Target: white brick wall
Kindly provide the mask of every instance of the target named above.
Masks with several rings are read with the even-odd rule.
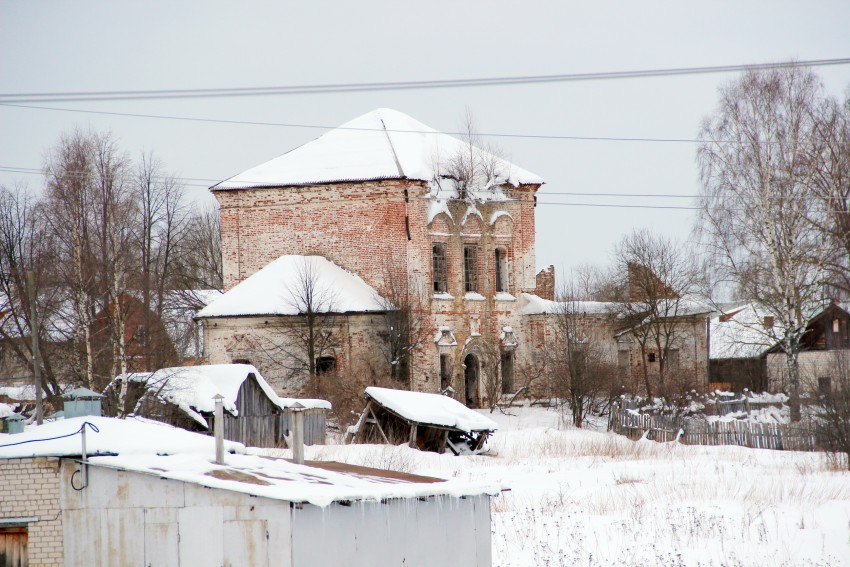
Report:
[[[63,536],[62,519],[60,511],[60,489],[59,458],[41,458],[0,459],[0,518],[37,517],[38,521],[28,525],[28,555],[30,567],[63,566]]]

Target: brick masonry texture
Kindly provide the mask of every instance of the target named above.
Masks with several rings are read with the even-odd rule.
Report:
[[[385,297],[393,296],[391,291],[400,281],[422,296],[431,325],[429,336],[442,326],[450,326],[458,342],[457,348],[438,347],[429,339],[416,353],[413,388],[425,391],[439,390],[440,353],[452,355],[455,371],[453,387],[460,389],[463,361],[468,353],[500,349],[500,334],[506,325],[519,329],[518,301],[502,296],[496,300],[495,249],[507,260],[507,289],[514,297],[536,289],[534,196],[539,185],[505,186],[508,199],[488,202],[449,201],[447,211],[428,220],[433,203],[427,183],[403,179],[304,186],[215,191],[220,207],[225,290],[229,289],[283,254],[322,255],[358,275]],[[234,336],[264,334],[267,323],[242,319],[237,322],[210,321],[205,324],[205,347],[211,363],[242,358],[232,348]],[[448,291],[452,299],[432,298],[432,246],[443,242],[447,253]],[[484,300],[465,298],[463,252],[465,244],[478,246],[478,291]],[[300,385],[283,386],[284,376],[272,374],[269,378],[281,392],[290,393]],[[365,344],[372,338],[362,329],[360,339],[347,342]],[[518,356],[530,348],[519,338]]]
[[[9,459],[0,460],[0,518],[37,517],[39,521],[28,524],[28,555],[30,567],[63,566],[63,536],[62,519],[60,511],[60,485],[59,458],[37,458]]]

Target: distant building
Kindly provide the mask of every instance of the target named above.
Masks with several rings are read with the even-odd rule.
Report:
[[[300,147],[211,187],[220,206],[225,294],[196,315],[204,330],[204,351],[209,363],[248,362],[258,367],[279,393],[300,395],[311,372],[363,373],[363,361],[385,360],[384,371],[399,378],[398,385],[433,393],[451,388],[458,399],[470,406],[487,405],[493,398],[517,389],[520,370],[532,372],[546,347],[546,312],[533,310],[538,301],[555,300],[554,269],[535,270],[535,196],[544,182],[540,177],[456,138],[440,133],[399,112],[383,108],[365,114]],[[304,345],[305,297],[304,270],[311,266],[319,289],[333,289],[332,297],[317,303],[322,332],[308,353]],[[681,348],[680,362],[697,367],[703,385],[708,372],[704,319],[690,331],[695,337]],[[400,324],[392,315],[396,307],[423,319],[410,354],[390,344]],[[618,360],[617,322],[602,314],[613,360]]]

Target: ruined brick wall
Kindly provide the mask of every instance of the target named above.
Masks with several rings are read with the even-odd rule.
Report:
[[[220,203],[225,289],[229,289],[282,254],[323,255],[360,276],[386,298],[400,283],[420,298],[431,324],[425,333],[431,335],[440,326],[450,326],[459,341],[457,346],[450,348],[455,370],[454,379],[462,382],[462,361],[468,353],[485,347],[498,353],[502,347],[501,336],[505,327],[519,327],[520,321],[515,302],[521,293],[536,289],[534,195],[539,186],[504,187],[507,199],[488,201],[451,200],[441,204],[430,195],[427,183],[405,180],[386,180],[298,187],[219,191],[215,193]],[[413,388],[425,391],[439,390],[440,355],[448,349],[425,339],[415,356]],[[205,325],[208,362],[229,362],[235,349],[227,344],[235,335],[244,334],[255,321],[249,319],[232,325],[218,321],[219,327]],[[447,255],[448,295],[433,295],[432,253],[435,242],[445,244]],[[477,295],[468,298],[464,290],[464,245],[477,246]],[[496,294],[496,248],[505,263],[503,293]],[[346,357],[359,356],[354,346]]]
[[[254,364],[279,395],[286,396],[303,396],[309,394],[308,373],[297,367],[307,364],[304,342],[301,338],[304,334],[303,318],[298,317],[268,317],[220,318],[206,320],[204,338],[208,364],[221,364],[237,362]],[[316,327],[317,331],[331,333],[322,352],[318,352],[317,356],[334,357],[336,373],[344,376],[347,372],[355,371],[362,360],[383,361],[386,357],[380,349],[383,339],[379,335],[385,324],[381,314],[353,314],[335,316],[331,319],[325,319]]]
[[[63,566],[63,529],[60,511],[60,459],[40,457],[38,458],[0,459],[0,519],[30,517],[38,520],[28,524],[28,550],[29,566],[34,567]]]
[[[403,180],[386,180],[354,183],[339,183],[310,186],[218,191],[214,193],[220,204],[221,234],[225,291],[282,255],[321,255],[364,278],[371,285],[380,287],[386,270],[401,270],[406,266],[407,232],[412,193],[422,191],[422,183]]]
[[[536,284],[535,295],[548,300],[553,301],[555,298],[555,281],[554,266],[550,265],[536,275]]]

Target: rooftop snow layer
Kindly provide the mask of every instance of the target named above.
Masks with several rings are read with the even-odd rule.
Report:
[[[260,387],[269,399],[282,409],[290,408],[297,400],[303,407],[330,409],[330,403],[324,400],[306,399],[279,398],[257,369],[251,364],[215,364],[167,368],[151,373],[136,373],[125,375],[131,381],[144,383],[147,389],[155,391],[160,399],[178,406],[181,410],[203,426],[208,427],[206,420],[201,414],[214,412],[215,408],[214,396],[220,394],[223,398],[223,409],[233,415],[237,415],[236,402],[239,390],[248,375],[253,373]]]
[[[591,314],[612,314],[616,312],[615,308],[615,304],[607,302],[581,301],[560,302],[547,300],[533,294],[523,293],[522,296],[523,305],[521,309],[521,315],[556,314],[570,313]]]
[[[29,426],[22,434],[0,434],[0,458],[11,458],[53,456],[81,456],[81,436],[79,432],[85,422],[95,425],[99,432],[87,428],[86,435],[87,454],[150,454],[203,453],[211,459],[215,452],[215,439],[210,436],[191,432],[161,423],[130,418],[122,419],[94,416],[85,416],[48,422],[40,426]],[[225,441],[225,451],[244,452],[244,445],[230,441]]]
[[[379,501],[390,498],[416,498],[432,496],[450,496],[457,497],[486,494],[497,494],[501,488],[495,484],[476,483],[457,480],[447,480],[339,464],[340,463],[308,461],[305,465],[297,465],[287,460],[265,456],[238,454],[225,456],[225,465],[216,465],[210,456],[195,454],[163,456],[153,455],[122,455],[90,458],[90,464],[140,472],[215,488],[292,502],[304,502],[323,507],[335,501]]]
[[[495,422],[455,400],[444,395],[397,390],[377,387],[367,387],[365,394],[387,409],[412,422],[459,429],[466,432],[481,431],[495,431],[498,427]]]
[[[386,310],[386,304],[374,289],[363,281],[359,276],[347,271],[322,256],[307,256],[285,255],[273,261],[251,276],[237,285],[197,313],[196,318],[271,315],[297,315],[306,312],[305,298],[305,281],[312,282],[312,309],[319,312],[377,312]]]
[[[331,463],[312,462],[300,466],[285,460],[256,455],[246,455],[244,445],[225,440],[225,451],[236,453],[225,455],[225,465],[214,464],[215,439],[210,436],[187,431],[152,421],[86,416],[29,427],[24,433],[14,435],[0,434],[0,459],[51,456],[75,457],[81,455],[81,437],[78,432],[85,422],[95,425],[98,431],[86,428],[86,442],[90,465],[140,472],[208,487],[292,502],[305,502],[324,507],[335,501],[369,500],[378,501],[389,498],[413,498],[445,495],[456,497],[498,493],[501,487],[491,483],[477,483],[440,479]],[[48,441],[35,441],[58,437]]]
[[[430,181],[444,174],[439,165],[447,162],[447,158],[454,155],[464,147],[464,141],[439,132],[398,111],[383,108],[374,110],[350,121],[312,141],[267,162],[252,168],[212,187],[213,190],[219,190],[326,183],[332,182],[406,178],[415,180]],[[544,183],[540,177],[500,159],[504,163],[500,169],[508,171],[507,182],[513,185]]]
[[[767,313],[761,313],[753,305],[746,305],[735,308],[730,308],[726,312],[712,317],[709,324],[710,350],[709,359],[755,358],[760,356],[777,342],[777,337],[781,337],[783,333],[780,322],[775,319],[773,329],[767,329],[764,325],[764,318]]]

